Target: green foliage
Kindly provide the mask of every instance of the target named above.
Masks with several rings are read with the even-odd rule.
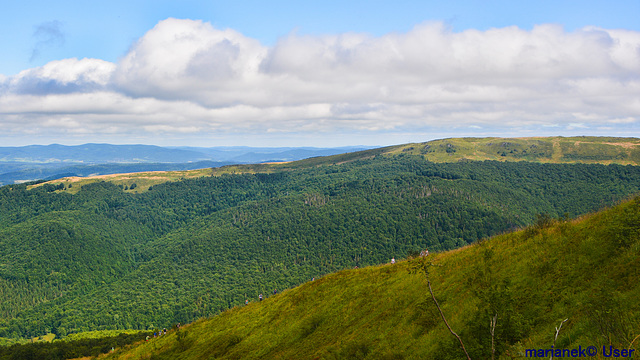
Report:
[[[639,229],[640,204],[635,200],[576,221],[556,221],[529,238],[523,231],[498,236],[461,249],[386,265],[339,271],[269,298],[262,302],[234,308],[212,318],[200,320],[181,329],[181,335],[173,334],[130,349],[109,354],[106,359],[242,359],[278,358],[289,359],[460,359],[460,347],[442,322],[427,289],[424,272],[428,272],[436,296],[453,329],[461,336],[473,359],[491,359],[490,316],[498,315],[495,330],[496,358],[524,358],[523,349],[548,349],[552,346],[557,323],[568,318],[557,338],[556,348],[571,349],[593,345],[600,349],[605,345],[620,349],[639,349],[632,341],[640,332],[640,285],[636,279],[640,268],[640,238],[631,238],[627,247],[619,248],[610,230],[633,223]],[[537,267],[543,262],[551,265],[542,276]],[[180,346],[180,336],[190,340],[189,346]]]
[[[147,332],[138,332],[133,334],[121,333],[114,336],[92,337],[69,340],[59,340],[48,343],[39,342],[35,343],[17,344],[9,346],[0,346],[0,360],[27,360],[31,359],[38,360],[60,360],[92,356],[96,356],[110,352],[113,349],[125,346],[141,340],[151,334]]]
[[[88,183],[75,193],[44,185],[27,190],[26,184],[0,187],[0,337],[17,338],[53,333],[59,337],[87,330],[150,329],[210,316],[271,291],[291,288],[321,275],[344,269],[388,262],[391,257],[402,258],[427,246],[431,251],[442,251],[471,244],[480,239],[534,223],[537,213],[557,217],[568,212],[572,217],[610,205],[640,190],[640,167],[616,165],[554,164],[483,162],[432,163],[409,151],[397,156],[382,155],[394,148],[369,152],[373,157],[365,159],[352,155],[313,159],[278,166],[256,165],[248,168],[257,173],[232,174],[235,168],[220,169],[227,174],[211,176],[212,170],[202,171],[210,176],[154,184],[150,191],[134,193],[117,185],[147,189],[149,183],[138,179]],[[613,231],[620,246],[630,248],[637,233],[632,220]],[[507,284],[486,295],[485,313],[509,293]],[[553,263],[541,263],[535,268],[542,277],[553,272]],[[538,228],[533,235],[543,233],[547,225]],[[455,144],[457,155],[463,145]]]

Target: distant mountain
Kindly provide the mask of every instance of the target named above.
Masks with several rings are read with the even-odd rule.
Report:
[[[0,147],[0,163],[40,163],[44,164],[59,163],[80,163],[89,164],[112,163],[181,163],[208,160],[209,161],[235,161],[240,163],[274,161],[292,161],[315,156],[325,156],[367,149],[367,147],[317,148],[305,147],[301,148],[281,147],[277,148],[251,147],[214,147],[210,148],[194,147],[164,147],[149,145],[129,145],[89,144],[70,146],[54,144],[50,145],[33,145],[21,147]]]
[[[209,148],[189,147],[177,147],[180,149],[203,153],[209,155],[214,159],[218,161],[227,161],[244,164],[251,163],[294,161],[312,157],[325,156],[354,152],[370,149],[372,147],[354,146],[347,147],[327,148],[303,147],[276,147],[272,148],[266,147],[249,147],[240,146],[236,147],[213,147]]]
[[[127,172],[189,170],[233,164],[292,161],[311,157],[324,156],[367,149],[364,147],[320,148],[297,148],[281,147],[277,148],[231,147],[200,148],[196,147],[182,147],[174,148],[144,145],[87,144],[75,146],[66,146],[54,144],[45,146],[37,145],[18,147],[0,147],[0,185],[44,179],[53,179],[65,176],[77,176],[106,175]]]
[[[88,144],[73,146],[68,146],[54,144],[45,146],[37,145],[18,147],[0,147],[0,162],[43,163],[84,163],[88,164],[109,163],[175,163],[208,160],[212,160],[211,157],[199,152],[179,149],[171,149],[149,145],[121,145],[99,144]]]

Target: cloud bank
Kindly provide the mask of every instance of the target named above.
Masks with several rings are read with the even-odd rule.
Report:
[[[591,28],[568,33],[557,25],[539,25],[529,31],[514,27],[475,31],[453,32],[441,22],[419,24],[407,33],[392,33],[378,37],[356,33],[314,36],[290,34],[269,47],[232,29],[218,29],[203,21],[168,19],[159,23],[135,43],[117,64],[97,59],[63,59],[7,77],[0,76],[0,121],[6,134],[19,135],[41,133],[59,136],[108,134],[156,137],[174,134],[222,135],[257,134],[313,134],[324,136],[340,133],[438,132],[452,135],[482,133],[537,135],[542,129],[597,134],[622,133],[638,137],[636,124],[640,118],[640,32]]]

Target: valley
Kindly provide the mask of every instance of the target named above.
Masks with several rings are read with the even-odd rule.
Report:
[[[502,353],[515,350],[513,346],[541,344],[545,331],[537,327],[552,320],[530,309],[551,282],[566,272],[588,274],[584,269],[605,258],[590,258],[587,250],[629,256],[637,246],[634,201],[604,213],[623,224],[613,225],[602,219],[603,235],[588,236],[589,223],[571,219],[606,215],[588,215],[634,197],[640,190],[640,169],[636,164],[638,139],[600,138],[470,139],[464,138],[395,146],[281,163],[243,164],[193,170],[118,174],[92,177],[72,177],[0,187],[0,338],[24,339],[51,333],[59,339],[87,331],[150,330],[195,322],[189,329],[233,316],[236,322],[249,311],[265,312],[265,332],[277,318],[307,320],[282,333],[264,353],[287,359],[296,346],[315,346],[322,357],[352,351],[374,358],[396,354],[382,338],[394,339],[399,333],[356,335],[361,329],[393,328],[384,321],[403,323],[415,339],[422,339],[416,324],[430,322],[423,330],[442,329],[428,304],[425,289],[419,273],[408,274],[416,260],[400,262],[397,267],[381,266],[392,258],[409,259],[427,247],[441,265],[454,258],[456,272],[434,272],[434,284],[450,284],[438,293],[445,299],[462,299],[464,311],[453,318],[468,333],[483,332],[462,320],[480,316],[478,301],[499,301],[493,305],[510,313],[501,318]],[[207,335],[188,335],[195,351],[207,351],[234,359],[235,345],[268,340],[246,340],[249,333],[226,333],[221,327],[219,336],[200,344]],[[318,338],[354,339],[315,345],[312,334],[337,316],[330,311],[354,311],[352,334],[330,332]],[[454,352],[451,344],[438,341],[419,350],[411,339],[397,356],[414,356],[422,351]],[[388,320],[359,314],[356,310],[372,300],[368,294],[394,299],[373,312],[390,316]],[[603,270],[619,291],[637,271],[629,257],[625,270]],[[551,296],[539,306],[570,308],[579,297],[559,297]],[[621,310],[637,289],[633,286],[614,298]],[[183,347],[167,336],[166,359]],[[405,293],[415,287],[414,299],[395,299],[393,293]],[[479,354],[485,354],[487,341],[483,336],[475,346]],[[258,294],[272,294],[275,289],[280,294],[258,304]],[[566,244],[575,235],[590,245]],[[263,354],[247,348],[237,347],[238,354]],[[500,255],[495,258],[477,253],[487,248]],[[318,308],[310,318],[295,312]],[[355,290],[352,295],[337,291],[337,286]],[[609,298],[603,293],[602,306],[613,306]],[[603,241],[603,249],[592,249],[593,242]],[[285,299],[284,308],[275,308],[271,304]],[[337,284],[346,276],[357,283]],[[576,277],[561,281],[587,284]],[[302,338],[294,332],[309,326]],[[581,255],[568,255],[569,245]],[[587,331],[584,339],[600,339]],[[301,305],[288,303],[293,295]],[[548,259],[522,260],[544,255]],[[628,321],[637,321],[635,309]],[[247,299],[253,304],[240,310]],[[516,281],[517,273],[529,277]],[[366,324],[354,320],[364,316]]]

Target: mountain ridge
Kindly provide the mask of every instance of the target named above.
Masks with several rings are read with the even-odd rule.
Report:
[[[222,164],[209,172],[204,169],[199,169],[165,174],[142,172],[137,175],[125,174],[123,178],[137,177],[147,186],[135,191],[143,191],[149,186],[167,181],[173,181],[180,178],[193,178],[206,174],[217,175],[231,173],[271,173],[275,171],[292,170],[314,166],[338,165],[347,162],[373,158],[377,156],[416,156],[428,161],[439,163],[474,161],[525,162],[569,164],[597,164],[640,165],[640,138],[588,137],[549,137],[500,138],[496,137],[478,138],[455,138],[441,139],[418,143],[410,143],[324,156],[316,156],[294,161],[278,161],[274,163],[248,164]],[[71,184],[78,182],[82,185],[104,179],[99,176],[92,178],[55,179],[49,182],[60,182]],[[127,182],[119,180],[117,175],[108,178],[117,183]],[[167,180],[161,180],[164,175]]]
[[[44,145],[32,145],[17,147],[0,147],[0,162],[23,162],[40,163],[57,162],[98,164],[103,163],[179,163],[208,160],[213,161],[231,161],[239,159],[246,154],[252,154],[254,158],[261,159],[265,157],[297,159],[305,155],[298,155],[295,151],[301,151],[307,154],[333,154],[353,150],[361,150],[366,147],[358,146],[327,148],[301,147],[276,147],[272,148],[256,147],[167,147],[152,145],[133,144],[129,145],[119,145],[103,143],[87,143],[79,145],[62,145],[58,144]]]

